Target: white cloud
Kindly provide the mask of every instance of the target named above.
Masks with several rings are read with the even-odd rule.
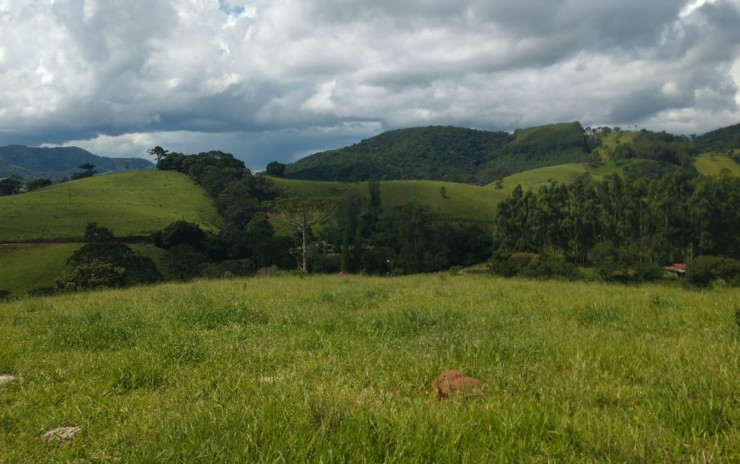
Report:
[[[613,2],[585,0],[418,0],[398,1],[322,0],[31,0],[0,2],[0,143],[73,143],[117,155],[137,155],[154,139],[175,145],[221,149],[228,145],[261,160],[268,156],[253,154],[272,145],[286,158],[312,147],[329,147],[338,137],[315,128],[328,127],[356,136],[348,127],[359,121],[373,121],[373,131],[422,124],[451,124],[507,130],[530,125],[577,120],[587,124],[638,124],[657,129],[699,132],[738,122],[740,96],[740,0],[670,0]],[[286,139],[307,144],[301,148]]]

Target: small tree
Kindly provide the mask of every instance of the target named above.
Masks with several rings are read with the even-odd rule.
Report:
[[[92,177],[97,171],[95,169],[97,165],[90,163],[85,163],[77,167],[83,172],[73,173],[70,179],[75,180],[88,177]]]
[[[300,269],[304,271],[308,270],[307,258],[308,246],[308,235],[311,226],[326,221],[338,211],[338,206],[335,202],[328,200],[315,200],[303,201],[295,200],[279,199],[275,201],[274,206],[280,220],[294,228],[302,237],[302,259]]]
[[[0,180],[0,196],[5,195],[11,195],[19,193],[20,189],[23,184],[20,177],[12,176],[7,178]]]
[[[273,161],[266,165],[266,174],[276,177],[282,177],[286,168],[286,165],[277,161]]]
[[[105,288],[120,287],[125,284],[125,269],[97,260],[83,263],[76,266],[68,273],[62,274],[56,281],[56,287],[61,290],[66,291],[81,291]]]
[[[91,222],[87,224],[85,231],[85,242],[89,243],[100,242],[110,242],[114,240],[114,235],[112,231],[104,227],[98,227],[96,222]]]
[[[198,224],[181,220],[172,223],[162,230],[152,233],[152,238],[154,245],[167,250],[176,245],[188,245],[196,249],[200,249],[207,238],[206,233],[202,230]]]
[[[47,178],[37,178],[32,180],[31,180],[26,183],[26,187],[27,191],[32,191],[52,185],[52,181]]]

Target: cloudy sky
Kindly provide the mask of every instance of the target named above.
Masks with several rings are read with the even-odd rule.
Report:
[[[541,124],[579,120],[585,126],[618,125],[689,134],[740,123],[740,0],[85,0],[0,0],[0,145],[76,145],[106,156],[142,156],[154,145],[189,154],[216,148],[243,158],[249,168],[261,169],[271,160],[290,162],[313,151],[344,146],[389,129],[425,125],[452,125],[506,131]]]

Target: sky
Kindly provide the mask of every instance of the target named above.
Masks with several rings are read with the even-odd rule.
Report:
[[[78,146],[106,157],[144,157],[153,145],[188,154],[217,149],[234,154],[253,170],[261,170],[269,161],[291,162],[316,151],[346,146],[387,130],[414,126],[447,125],[506,131],[550,123],[580,121],[585,127],[606,125],[690,135],[740,123],[740,0],[66,0],[0,0],[0,145],[17,144],[33,146]]]

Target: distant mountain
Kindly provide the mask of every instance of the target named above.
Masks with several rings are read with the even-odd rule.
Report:
[[[580,123],[574,122],[518,130],[513,133],[478,130],[455,127],[431,126],[390,131],[345,148],[316,153],[286,167],[285,177],[299,179],[352,181],[370,178],[386,180],[439,180],[465,183],[486,184],[500,178],[530,169],[560,164],[585,161],[589,155],[588,139]]]
[[[37,178],[47,178],[55,182],[62,178],[69,178],[73,173],[82,171],[77,167],[86,163],[94,164],[98,174],[153,168],[153,164],[147,160],[139,158],[111,158],[98,156],[80,148],[74,147],[40,148],[13,145],[0,148],[0,179],[14,175],[20,176],[25,180]]]

